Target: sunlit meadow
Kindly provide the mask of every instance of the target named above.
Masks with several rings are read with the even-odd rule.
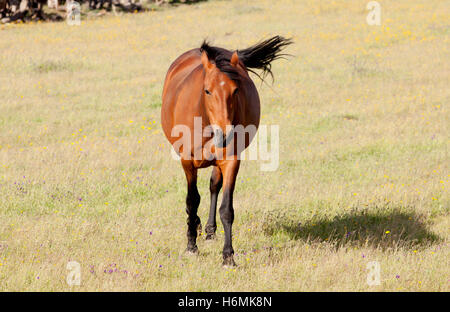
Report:
[[[366,1],[235,1],[211,1],[142,13],[83,20],[81,26],[69,26],[65,23],[39,23],[0,25],[0,291],[409,291],[449,291],[449,114],[450,86],[449,0],[381,1],[381,26],[368,26]],[[274,83],[261,84],[255,77],[262,103],[262,125],[280,125],[280,166],[275,172],[261,172],[258,160],[242,163],[235,193],[234,246],[238,268],[221,268],[222,226],[218,221],[218,238],[210,244],[199,238],[199,256],[186,256],[185,177],[179,163],[170,157],[170,148],[162,133],[159,118],[163,80],[170,63],[184,51],[199,46],[204,38],[229,49],[244,48],[276,33],[294,39],[295,43],[286,50],[293,56],[273,63]],[[209,169],[200,170],[199,190],[202,198],[198,214],[205,225],[209,206]],[[66,281],[68,261],[78,261],[81,266],[81,286],[69,286]],[[380,262],[380,285],[367,285],[368,262]]]

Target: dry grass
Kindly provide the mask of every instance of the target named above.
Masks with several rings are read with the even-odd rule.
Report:
[[[449,291],[449,154],[449,18],[447,1],[382,1],[382,26],[367,26],[365,1],[214,1],[155,12],[90,20],[75,28],[62,23],[0,26],[0,261],[0,291],[130,290],[135,291],[191,290],[196,291]],[[170,158],[169,147],[162,134],[159,120],[160,96],[165,73],[172,60],[186,50],[198,46],[205,36],[228,48],[242,48],[274,33],[293,37],[296,43],[288,52],[294,55],[289,61],[277,61],[273,67],[276,79],[273,87],[259,86],[264,124],[280,124],[280,168],[274,172],[260,172],[258,162],[249,161],[242,164],[235,196],[234,246],[239,267],[228,271],[221,268],[222,228],[219,221],[218,240],[210,244],[199,240],[200,256],[184,256],[186,219],[184,208],[185,184],[181,166]],[[210,169],[200,171],[201,219],[206,222],[209,201],[208,184]],[[66,264],[73,259],[82,266],[81,287],[66,285]],[[381,263],[381,286],[366,285],[367,263],[375,260]]]

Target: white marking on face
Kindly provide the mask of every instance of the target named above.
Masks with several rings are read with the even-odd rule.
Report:
[[[220,82],[220,86],[222,86],[226,83],[223,81],[222,81]]]

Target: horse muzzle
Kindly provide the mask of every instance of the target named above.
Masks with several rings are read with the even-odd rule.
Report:
[[[230,129],[227,134],[224,134],[222,130],[220,129],[215,129],[214,134],[214,145],[219,148],[225,148],[233,139],[234,129]]]

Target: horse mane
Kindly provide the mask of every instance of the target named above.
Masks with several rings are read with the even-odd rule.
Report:
[[[240,75],[235,67],[231,65],[230,60],[231,60],[232,52],[223,48],[211,46],[205,39],[201,46],[200,50],[205,51],[207,55],[209,60],[214,63],[219,70],[227,75],[231,79],[236,82],[239,82]]]
[[[258,43],[246,49],[237,51],[239,59],[245,66],[247,70],[255,74],[263,81],[268,74],[272,77],[272,81],[274,81],[274,77],[271,68],[271,62],[288,55],[280,52],[287,46],[293,43],[292,39],[287,39],[281,36],[274,36],[274,37]],[[223,72],[231,79],[235,81],[239,81],[239,74],[236,69],[230,63],[232,52],[223,48],[211,46],[205,39],[200,47],[201,51],[205,51],[210,61],[211,61]],[[262,70],[262,76],[259,75],[254,69]]]

